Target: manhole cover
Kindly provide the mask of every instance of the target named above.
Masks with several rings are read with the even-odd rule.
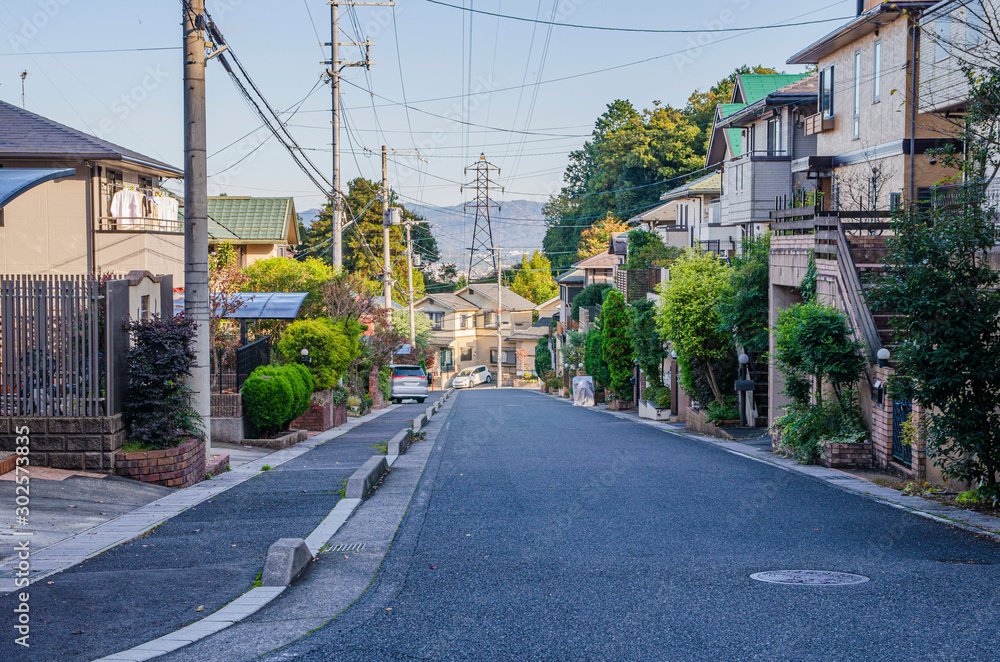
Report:
[[[337,544],[330,548],[330,552],[359,552],[365,547],[366,543],[354,543],[352,544]]]
[[[858,584],[868,582],[869,578],[855,574],[826,571],[802,570],[784,570],[782,571],[772,571],[757,573],[750,575],[752,579],[763,582],[790,585],[818,585],[822,586]]]

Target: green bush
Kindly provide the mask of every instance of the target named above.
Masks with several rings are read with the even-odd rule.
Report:
[[[380,369],[378,375],[378,387],[384,398],[387,402],[391,397],[391,392],[392,368],[387,366]]]
[[[606,292],[612,288],[612,285],[608,283],[596,283],[588,286],[575,296],[572,302],[571,317],[574,321],[579,321],[579,310],[581,306],[587,307],[601,305],[604,299]]]
[[[349,396],[349,392],[347,388],[342,386],[336,386],[330,390],[332,404],[336,406],[342,405],[346,403]]]
[[[706,412],[707,420],[713,423],[717,423],[725,421],[738,420],[740,416],[736,398],[733,396],[726,396],[723,404],[713,400],[706,407]]]
[[[308,409],[311,401],[312,387],[312,376],[301,364],[287,364],[280,366],[262,366],[255,369],[251,376],[259,376],[280,377],[287,380],[292,392],[293,400],[287,423],[291,422],[304,414]]]
[[[243,407],[251,423],[262,433],[271,433],[279,431],[291,420],[290,416],[293,410],[294,398],[289,381],[285,375],[274,375],[256,374],[250,376],[244,383],[242,389]]]
[[[314,390],[326,390],[336,386],[342,374],[359,354],[358,337],[362,329],[357,322],[335,322],[327,318],[297,320],[286,328],[278,343],[278,350],[286,363],[295,363],[301,360],[301,349],[308,349],[310,362],[308,368],[313,375]]]
[[[364,406],[364,409],[370,409],[374,403],[374,399],[368,394],[364,394],[362,397],[362,402]]]
[[[647,387],[644,391],[643,395],[646,400],[655,406],[660,409],[669,409],[671,406],[671,391],[669,387],[661,386],[659,387]]]
[[[819,458],[825,442],[844,443],[861,443],[867,440],[868,432],[864,427],[860,409],[857,404],[854,392],[850,391],[845,394],[840,402],[830,401],[821,405],[813,405],[806,403],[794,403],[788,406],[785,415],[775,420],[774,426],[781,432],[781,444],[793,457],[801,462],[812,464]]]

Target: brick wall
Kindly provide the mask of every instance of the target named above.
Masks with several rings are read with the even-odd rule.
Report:
[[[192,439],[176,447],[159,450],[116,454],[116,473],[121,476],[170,487],[188,487],[204,479],[206,468],[205,447],[203,439]]]
[[[240,418],[243,416],[242,403],[242,397],[241,393],[225,394],[212,393],[211,396],[211,414],[212,418]]]
[[[126,438],[126,431],[120,415],[110,417],[76,418],[0,418],[0,451],[14,451],[16,444],[15,429],[22,426],[29,428],[31,454],[30,461],[32,466],[106,473],[113,473],[115,465],[115,452],[121,448]]]
[[[818,463],[823,466],[833,468],[866,468],[872,466],[872,444],[868,443],[859,444],[843,443],[827,443],[824,448],[823,456]]]

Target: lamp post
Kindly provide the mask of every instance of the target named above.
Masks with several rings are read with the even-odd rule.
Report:
[[[303,348],[300,353],[301,355],[300,361],[303,365],[307,365],[311,363],[311,359],[309,356],[309,351],[307,348]]]
[[[883,347],[877,351],[878,366],[883,368],[888,367],[888,362],[891,356],[891,352],[887,349]]]

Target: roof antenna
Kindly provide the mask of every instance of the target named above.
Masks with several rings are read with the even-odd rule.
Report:
[[[20,75],[22,86],[22,108],[25,109],[25,80],[28,75],[28,70],[23,70]]]

